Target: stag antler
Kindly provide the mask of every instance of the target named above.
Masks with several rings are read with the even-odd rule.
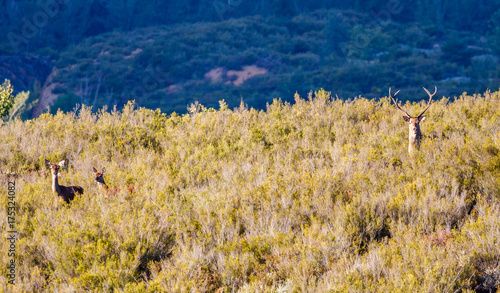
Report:
[[[411,117],[411,115],[400,107],[398,103],[398,100],[396,99],[395,98],[400,91],[399,89],[394,95],[393,97],[391,94],[391,88],[389,88],[389,95],[392,100],[398,109],[402,111],[407,117]]]
[[[427,109],[431,106],[433,97],[436,94],[437,90],[437,86],[435,86],[435,90],[433,94],[431,94],[424,86],[423,88],[429,96],[430,97],[428,103],[427,107],[422,111],[420,115],[418,115],[418,119],[419,118],[427,111]]]

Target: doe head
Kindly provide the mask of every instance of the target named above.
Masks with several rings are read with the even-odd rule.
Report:
[[[45,163],[48,168],[50,169],[52,174],[54,175],[58,175],[58,172],[60,168],[65,166],[67,164],[67,160],[66,159],[62,161],[61,161],[57,164],[53,164],[49,161],[46,159],[45,158]]]

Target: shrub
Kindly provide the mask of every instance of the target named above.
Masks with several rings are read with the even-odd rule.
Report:
[[[72,112],[46,113],[31,121],[12,120],[0,127],[0,168],[5,175],[3,182],[16,180],[17,284],[15,288],[7,285],[6,272],[10,257],[0,252],[0,289],[6,291],[100,291],[182,292],[339,291],[411,291],[415,292],[493,290],[498,284],[500,189],[499,92],[461,96],[454,99],[444,98],[433,103],[422,126],[423,137],[420,151],[411,156],[407,154],[407,126],[389,99],[370,100],[363,98],[347,101],[331,97],[329,92],[320,90],[303,99],[297,93],[294,104],[275,99],[265,111],[241,106],[231,111],[225,101],[219,101],[218,110],[194,102],[183,115],[139,108],[131,101],[121,109],[91,111],[86,105]],[[70,168],[60,171],[60,185],[79,185],[86,190],[68,205],[52,194],[50,176],[44,165],[45,159],[55,162],[68,158]],[[108,186],[122,189],[110,198],[95,183],[92,167],[106,168],[105,179]],[[421,109],[421,104],[409,103],[405,106],[411,113]],[[122,187],[134,183],[135,195]],[[7,197],[0,197],[0,205],[7,206]],[[6,252],[8,243],[2,241],[0,247]],[[3,229],[0,236],[6,239],[8,229]],[[0,214],[0,220],[7,221],[5,214]]]

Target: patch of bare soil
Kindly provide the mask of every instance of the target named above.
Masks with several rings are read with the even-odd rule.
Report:
[[[205,78],[210,80],[215,83],[220,82],[224,81],[223,80],[224,73],[225,73],[223,68],[219,67],[218,67],[211,70],[204,75]]]
[[[40,94],[39,101],[35,106],[33,110],[33,117],[36,117],[43,113],[49,106],[53,104],[53,102],[57,99],[58,95],[51,93],[60,83],[52,83],[53,78],[57,75],[58,70],[54,67],[51,73],[44,84]]]
[[[255,76],[265,74],[268,72],[266,68],[260,68],[254,65],[249,65],[251,66],[244,66],[242,71],[236,71],[232,70],[227,72],[227,75],[230,79],[233,75],[234,76],[238,77],[236,79],[232,81],[227,81],[232,84],[238,86],[242,85],[245,81]]]
[[[234,70],[226,71],[220,67],[215,68],[206,73],[204,77],[214,83],[219,82],[223,82],[226,84],[232,84],[236,86],[240,86],[247,80],[255,76],[265,74],[269,71],[268,70],[254,65],[250,65],[248,66],[244,66],[240,71]]]
[[[135,56],[143,51],[143,49],[139,48],[138,48],[132,52],[131,53],[130,55],[124,57],[124,59],[129,59],[135,57]]]
[[[168,95],[170,94],[174,94],[179,92],[183,89],[182,86],[173,84],[175,85],[171,85],[166,88],[165,87],[162,91]]]

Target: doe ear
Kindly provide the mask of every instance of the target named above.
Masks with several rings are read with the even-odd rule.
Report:
[[[51,165],[50,160],[49,162],[46,158],[45,161],[45,163],[50,169]]]
[[[66,158],[65,160],[60,161],[58,164],[60,167],[64,167],[64,166],[67,162]]]
[[[105,172],[105,166],[104,168],[103,166],[102,171],[101,173],[104,174]]]
[[[426,119],[424,118],[427,116],[423,116],[419,117],[419,122],[421,122]]]
[[[93,172],[96,173],[98,172],[96,168],[95,167],[91,167],[93,168]]]
[[[410,117],[406,116],[402,116],[405,121],[405,122],[409,123],[410,119]]]

